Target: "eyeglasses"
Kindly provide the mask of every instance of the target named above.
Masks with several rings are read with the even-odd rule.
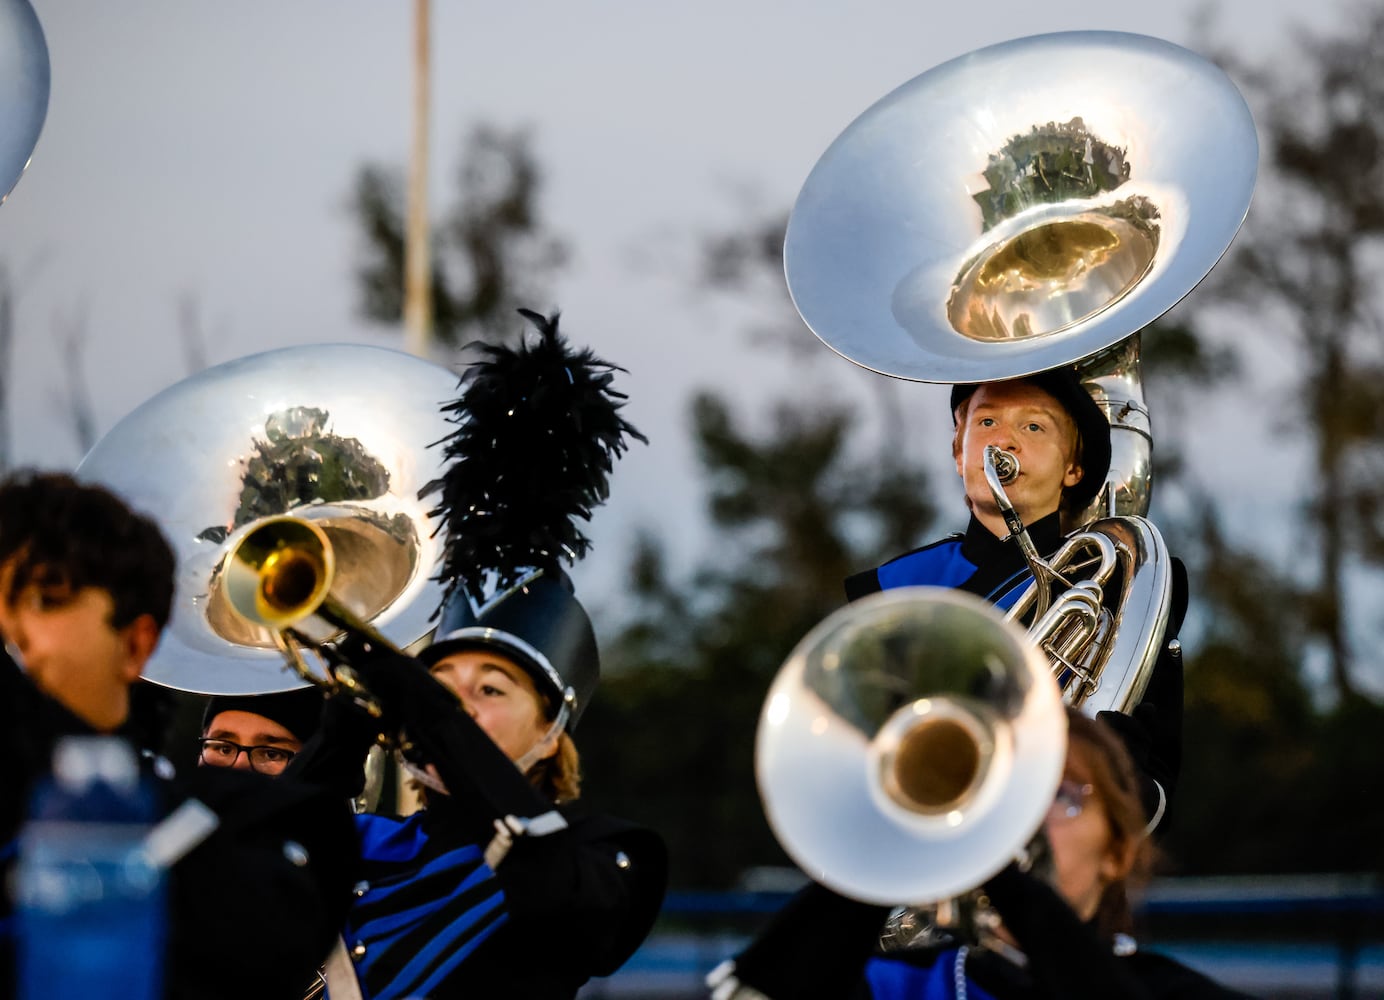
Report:
[[[200,738],[200,759],[207,765],[219,767],[233,767],[242,753],[246,755],[253,770],[260,773],[275,774],[281,773],[296,755],[296,751],[277,746],[262,745],[244,746],[229,740],[214,738]]]
[[[1082,814],[1086,801],[1094,793],[1094,786],[1090,784],[1082,784],[1070,779],[1063,779],[1059,785],[1049,814],[1050,818],[1074,819]]]

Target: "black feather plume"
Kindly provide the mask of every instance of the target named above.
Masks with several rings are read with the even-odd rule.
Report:
[[[463,373],[460,397],[442,408],[459,428],[442,441],[448,466],[442,477],[420,489],[420,498],[441,494],[432,516],[441,517],[445,540],[443,563],[437,578],[447,586],[444,601],[460,586],[478,603],[484,601],[487,575],[493,575],[496,590],[508,588],[534,568],[557,570],[561,561],[572,563],[584,556],[591,542],[577,525],[608,497],[608,478],[615,460],[627,449],[626,435],[647,443],[647,439],[618,414],[627,396],[612,389],[613,372],[625,370],[597,357],[588,349],[574,351],[558,331],[558,314],[547,317],[523,308],[519,312],[537,327],[540,337],[515,349],[485,344],[476,345],[486,355]]]

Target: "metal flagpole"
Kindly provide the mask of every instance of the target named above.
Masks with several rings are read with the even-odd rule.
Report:
[[[430,0],[414,0],[414,66],[413,137],[407,196],[407,211],[405,245],[405,280],[404,299],[405,345],[409,352],[422,358],[429,355],[433,321],[427,188],[429,140],[430,78]]]

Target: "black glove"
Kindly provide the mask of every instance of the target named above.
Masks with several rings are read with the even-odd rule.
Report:
[[[352,695],[338,691],[331,694],[326,698],[319,728],[329,741],[360,749],[364,752],[382,736],[389,737],[397,733],[399,724],[397,717],[384,713],[378,716],[369,711],[366,705]]]
[[[852,995],[856,984],[862,979],[865,965],[875,948],[890,908],[850,900],[819,884],[811,882],[788,902],[735,960],[734,974],[739,983],[776,1000],[795,1000],[818,997],[843,997]]]
[[[417,659],[363,637],[353,635],[336,647],[335,658],[353,670],[390,719],[403,719],[403,753],[412,763],[435,765],[453,798],[483,801],[492,816],[536,817],[552,808],[468,713],[454,693],[432,677],[427,667]]]
[[[1166,793],[1163,786],[1164,776],[1160,774],[1152,755],[1153,734],[1158,724],[1158,711],[1156,706],[1148,701],[1137,706],[1131,715],[1115,711],[1100,711],[1095,718],[1116,732],[1133,762],[1140,784],[1140,795],[1146,816],[1151,823],[1160,819],[1166,804]]]
[[[1034,996],[1064,997],[1068,1000],[1093,1000],[1119,996],[1123,1000],[1144,1000],[1151,996],[1113,954],[1108,942],[1099,939],[1092,924],[1084,922],[1048,882],[1021,871],[1012,862],[985,883],[986,893],[1005,925],[1029,960],[1029,971],[1034,983]]]
[[[1144,702],[1137,706],[1131,715],[1115,711],[1098,711],[1096,718],[1116,732],[1121,739],[1136,768],[1143,772],[1148,770],[1152,740],[1152,730],[1156,726],[1157,708],[1152,703]]]
[[[432,678],[427,667],[418,659],[363,637],[352,635],[335,647],[333,659],[356,675],[379,706],[385,719],[406,719],[411,723],[429,722],[449,717],[460,711],[460,703],[449,690]]]
[[[373,716],[349,695],[334,693],[325,700],[319,728],[295,756],[284,774],[284,778],[329,787],[341,798],[353,798],[361,794],[365,783],[364,762],[369,751],[381,734],[390,735],[391,720]]]

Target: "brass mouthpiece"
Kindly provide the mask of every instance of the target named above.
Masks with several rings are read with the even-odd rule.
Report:
[[[988,446],[986,450],[986,456],[992,463],[1001,484],[1010,485],[1016,480],[1021,470],[1020,463],[1017,457],[1013,454],[993,446]]]

